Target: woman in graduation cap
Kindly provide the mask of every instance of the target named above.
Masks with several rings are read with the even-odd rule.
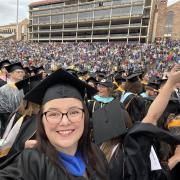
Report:
[[[122,103],[129,114],[133,123],[141,121],[143,119],[147,112],[147,110],[149,107],[150,102],[146,100],[140,96],[139,95],[142,91],[142,85],[139,78],[140,73],[130,73],[126,78],[126,83],[124,89],[125,91],[121,94],[120,101]]]
[[[89,103],[89,109],[91,113],[92,113],[99,109],[103,107],[107,104],[114,100],[114,97],[112,95],[114,85],[113,84],[110,80],[106,79],[104,79],[99,82],[97,82],[97,86],[98,92],[93,98],[92,96],[92,99],[88,101]]]
[[[20,105],[15,112],[14,112],[10,115],[6,129],[1,139],[0,140],[0,169],[1,169],[7,166],[11,160],[12,157],[21,152],[24,148],[28,148],[31,147],[36,144],[35,135],[37,129],[37,125],[36,115],[38,114],[39,110],[39,105],[29,102],[23,99]],[[25,95],[26,94],[33,88],[36,87],[41,80],[41,75],[37,75],[25,79],[21,81],[20,81],[15,84],[18,89],[21,90],[23,89]]]
[[[26,95],[25,99],[41,106],[38,122],[37,136],[38,144],[36,148],[30,150],[26,150],[21,154],[15,158],[11,165],[0,171],[0,180],[13,179],[17,179],[40,180],[51,180],[49,179],[57,180],[61,179],[66,180],[72,179],[83,180],[87,179],[96,180],[108,179],[108,173],[106,161],[102,153],[97,147],[90,142],[88,134],[88,124],[89,120],[88,111],[84,101],[86,93],[95,94],[96,90],[67,72],[61,69],[50,75]]]

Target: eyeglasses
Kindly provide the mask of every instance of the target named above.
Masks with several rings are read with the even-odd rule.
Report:
[[[54,111],[56,110],[44,112],[42,115],[45,115],[47,121],[52,124],[59,124],[62,120],[63,116],[66,115],[69,121],[73,123],[81,121],[83,116],[84,110],[85,109],[77,108],[73,108],[69,109],[67,113],[63,113],[59,111]]]

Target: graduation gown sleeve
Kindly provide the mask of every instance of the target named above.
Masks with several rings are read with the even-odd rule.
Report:
[[[15,157],[11,157],[10,165],[5,167],[4,169],[0,170],[0,180],[50,180],[69,180],[67,176],[63,173],[61,169],[53,165],[51,161],[49,159],[45,154],[34,149],[27,149],[22,152],[22,153]],[[101,180],[101,177],[98,176],[92,169],[93,169],[93,165],[89,166],[89,164],[87,168],[88,174],[94,175],[88,180]],[[87,180],[83,177],[79,177],[71,176],[73,180]],[[109,180],[108,178],[108,174],[107,169],[103,169],[103,172],[107,175],[105,179],[103,180]],[[102,158],[101,154],[99,157],[97,158]],[[99,155],[99,153],[101,151],[97,152]]]

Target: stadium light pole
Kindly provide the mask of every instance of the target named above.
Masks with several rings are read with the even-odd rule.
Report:
[[[19,40],[18,33],[19,27],[18,29],[19,19],[19,0],[17,0],[17,10],[16,14],[17,12],[16,17],[16,40]]]

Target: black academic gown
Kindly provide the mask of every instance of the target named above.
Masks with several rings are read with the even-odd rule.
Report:
[[[3,180],[10,180],[8,179],[15,180],[69,180],[62,170],[54,166],[53,164],[47,156],[43,153],[35,149],[26,149],[20,154],[12,160],[11,164],[9,166],[2,170],[0,170],[0,179]],[[93,169],[93,165],[88,165],[87,169],[87,173],[92,175],[92,178],[89,178],[89,180],[102,180],[98,175]],[[107,165],[104,164],[104,168],[101,169],[103,174],[107,174],[106,178],[102,179],[105,180],[109,180],[108,175],[108,171]],[[103,156],[101,151],[96,148],[97,152],[99,156],[97,157],[101,159],[103,163],[107,162],[101,158],[105,156]],[[83,177],[79,177],[71,176],[71,180],[88,180]]]
[[[0,158],[0,169],[3,168],[8,165],[10,160],[12,157],[17,155],[18,153],[23,151],[24,150],[24,146],[26,141],[32,138],[35,133],[37,129],[37,125],[36,116],[34,115],[30,116],[32,117],[26,116],[24,119],[22,125],[18,134],[12,147],[7,156]],[[20,114],[16,113],[16,115],[15,119],[18,120],[21,116]]]
[[[180,163],[179,163],[172,169],[171,174],[171,179],[174,180],[179,180],[180,174]]]
[[[162,170],[152,171],[151,170],[151,164],[149,156],[150,154],[151,147],[154,143],[154,139],[157,138],[165,141],[168,143],[180,144],[180,139],[176,137],[176,138],[170,135],[169,133],[162,130],[150,124],[144,123],[139,123],[141,124],[136,124],[132,129],[131,128],[125,137],[124,137],[122,146],[117,148],[112,157],[109,163],[110,169],[110,179],[113,180],[167,180],[171,179],[170,176],[170,171],[165,167],[161,164]]]

